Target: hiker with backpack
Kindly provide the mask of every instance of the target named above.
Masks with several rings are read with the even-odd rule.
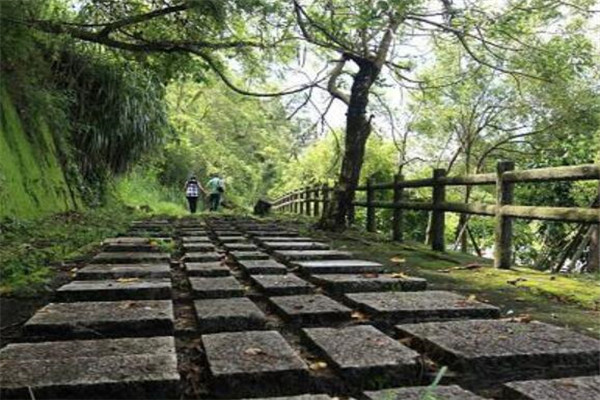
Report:
[[[209,192],[209,211],[218,211],[218,208],[221,202],[221,197],[225,190],[224,180],[220,178],[218,174],[212,174],[211,178],[207,184]]]
[[[197,180],[195,176],[191,176],[189,180],[185,184],[184,188],[188,202],[190,211],[193,215],[196,212],[198,200],[200,192],[206,193],[205,189],[201,185]]]

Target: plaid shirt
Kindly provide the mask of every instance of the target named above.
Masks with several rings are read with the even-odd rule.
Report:
[[[198,197],[199,195],[199,186],[197,182],[196,182],[191,181],[187,183],[186,188],[186,196],[189,197]]]

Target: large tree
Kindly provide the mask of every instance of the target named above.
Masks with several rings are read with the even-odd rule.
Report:
[[[61,19],[16,21],[46,32],[67,35],[82,40],[137,53],[190,54],[197,57],[233,90],[243,94],[259,96],[276,96],[296,93],[315,87],[324,88],[332,97],[347,105],[344,155],[332,205],[323,216],[321,224],[324,228],[343,229],[352,206],[363,162],[366,142],[372,131],[372,117],[369,108],[370,93],[385,78],[393,79],[403,84],[423,84],[407,75],[411,65],[405,61],[416,56],[413,47],[421,47],[417,53],[429,51],[427,38],[438,43],[448,42],[459,43],[473,60],[485,67],[520,78],[551,80],[554,76],[541,76],[512,61],[514,54],[538,52],[534,44],[553,35],[552,30],[568,15],[585,12],[595,2],[588,0],[510,0],[500,5],[496,1],[456,2],[449,0],[368,0],[286,1],[246,0],[242,1],[192,0],[182,1],[160,0],[89,0],[79,2],[80,10]],[[301,41],[309,43],[313,52],[335,59],[328,75],[287,90],[265,93],[252,88],[241,88],[227,71],[226,58],[235,57],[238,69],[245,67],[243,72],[254,72],[259,61],[288,56],[293,45]],[[319,84],[326,81],[325,88]]]

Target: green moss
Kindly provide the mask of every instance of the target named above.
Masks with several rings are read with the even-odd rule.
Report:
[[[37,129],[33,132],[26,132],[5,88],[1,86],[0,115],[0,217],[21,218],[30,218],[79,207],[79,199],[71,196],[63,171],[58,160],[55,145],[47,124],[42,119],[38,119],[35,125]]]
[[[83,259],[98,249],[103,239],[124,232],[131,221],[141,217],[140,213],[133,212],[128,208],[117,205],[109,207],[81,212],[72,212],[57,214],[29,220],[13,220],[0,226],[3,234],[0,238],[0,294],[35,295],[46,287],[58,270],[67,273],[74,267],[69,262]]]

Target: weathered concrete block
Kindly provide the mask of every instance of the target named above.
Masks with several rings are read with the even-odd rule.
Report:
[[[261,237],[274,236],[298,236],[298,232],[289,230],[283,230],[277,229],[279,230],[250,230],[246,231],[246,234],[256,237],[263,236]]]
[[[452,400],[484,400],[486,399],[455,385],[450,385],[448,386],[437,386],[431,389],[426,386],[416,387],[407,387],[365,392],[365,395],[372,400],[423,400],[426,393],[431,394],[435,399]]]
[[[223,256],[216,252],[192,252],[184,254],[183,260],[185,263],[192,262],[213,262],[220,261]]]
[[[73,338],[94,338],[103,337],[148,336],[173,335],[173,311],[172,302],[167,300],[133,300],[131,301],[111,301],[67,303],[51,303],[41,309],[30,319],[24,324],[24,331],[27,335],[34,336]]]
[[[521,381],[510,382],[505,384],[505,397],[510,399],[529,400],[585,400],[600,399],[600,375],[576,377],[558,379]]]
[[[241,242],[237,243],[235,242],[233,243],[226,243],[222,246],[227,250],[230,251],[254,251],[258,249],[258,248],[255,244],[251,243],[245,243]]]
[[[327,250],[331,247],[326,244],[321,242],[307,241],[303,242],[291,241],[286,242],[278,241],[266,241],[261,244],[268,250]]]
[[[352,257],[352,254],[350,252],[334,250],[280,250],[273,253],[276,257],[289,261],[304,260],[333,260],[348,259]]]
[[[237,297],[233,298],[198,300],[194,301],[200,333],[212,333],[233,331],[256,330],[264,329],[266,322],[266,317],[262,311],[249,299],[245,297]]]
[[[182,236],[181,239],[184,244],[189,243],[210,243],[211,239],[207,236],[201,235],[195,235],[193,236]]]
[[[214,233],[219,237],[232,237],[243,236],[242,232],[236,230],[226,229],[213,229]]]
[[[170,277],[170,266],[167,264],[151,263],[153,264],[90,264],[77,271],[76,277],[80,280],[97,280],[108,279],[131,278],[147,279],[162,278],[166,278]]]
[[[292,274],[288,274],[284,275],[252,275],[251,278],[255,285],[263,292],[268,295],[277,296],[304,294],[311,294],[314,290],[314,285]]]
[[[271,242],[308,242],[315,240],[309,237],[291,236],[256,236],[252,238],[258,243]]]
[[[149,262],[161,263],[170,262],[170,256],[168,253],[154,252],[102,252],[93,257],[93,263],[103,264],[107,263],[114,264],[123,263],[127,264],[140,263],[151,263]]]
[[[373,389],[392,384],[417,382],[420,371],[419,354],[386,335],[372,326],[368,325],[359,325],[342,328],[317,328],[303,329],[304,335],[313,345],[317,347],[325,359],[347,379],[363,389]]]
[[[170,230],[159,230],[153,231],[149,230],[131,229],[124,234],[118,236],[131,237],[144,237],[160,239],[160,238],[171,237],[173,232]]]
[[[448,366],[453,370],[474,376],[477,380],[508,380],[531,379],[542,377],[552,377],[595,374],[599,374],[600,341],[588,337],[566,329],[547,324],[534,322],[530,323],[514,322],[507,320],[466,320],[416,324],[396,325],[399,336],[412,338],[411,347],[416,347],[436,361]]]
[[[300,295],[292,296],[272,297],[269,299],[278,313],[287,321],[305,326],[312,325],[325,325],[334,322],[349,320],[351,316],[351,309],[323,295],[317,294],[315,295]]]
[[[240,260],[238,263],[247,274],[252,275],[282,274],[286,274],[288,270],[286,266],[272,259],[268,259],[264,260]]]
[[[247,331],[245,332],[223,333],[204,335],[202,337],[210,372],[213,379],[213,396],[221,398],[225,397],[279,395],[301,393],[308,377],[308,368],[281,335],[275,331]]]
[[[228,266],[220,262],[205,262],[201,263],[187,262],[184,265],[187,272],[188,276],[197,277],[222,277],[230,275],[230,270]]]
[[[498,318],[500,313],[497,307],[464,297],[455,293],[444,291],[424,291],[422,292],[404,292],[358,293],[345,295],[348,302],[362,311],[376,318],[384,319],[393,323],[401,323],[470,318]]]
[[[349,274],[372,273],[381,273],[384,269],[383,265],[375,262],[362,260],[346,259],[341,260],[328,260],[306,261],[296,261],[292,263],[292,265],[299,267],[303,273],[311,275],[314,274]]]
[[[366,292],[389,291],[408,291],[425,290],[427,284],[425,279],[410,277],[396,277],[390,274],[364,273],[366,274],[320,274],[312,275],[310,279],[312,282],[334,293],[353,293]]]
[[[233,258],[233,259],[239,262],[243,260],[266,260],[270,258],[268,254],[260,251],[233,251],[229,253]]]
[[[221,298],[238,297],[244,295],[244,288],[235,278],[231,276],[225,277],[191,277],[189,279],[194,297],[199,298]]]
[[[171,238],[153,238],[153,239],[141,237],[118,237],[116,238],[111,238],[105,239],[102,243],[103,251],[108,252],[158,252],[160,248],[159,243],[171,243]]]
[[[123,399],[130,398],[178,398],[177,389],[179,378],[173,337],[152,337],[148,338],[129,338],[75,341],[10,344],[0,351],[0,393],[2,398],[36,398],[86,399],[91,398]]]
[[[218,236],[217,240],[221,243],[232,243],[247,242],[248,239],[243,236],[240,235],[236,236]]]
[[[63,302],[88,301],[141,300],[158,300],[171,298],[171,283],[170,279],[154,279],[124,278],[114,280],[91,280],[73,281],[59,288],[56,292],[56,301]]]
[[[184,252],[186,253],[207,252],[215,252],[216,248],[212,243],[206,242],[194,242],[190,243],[184,243],[182,247]]]

